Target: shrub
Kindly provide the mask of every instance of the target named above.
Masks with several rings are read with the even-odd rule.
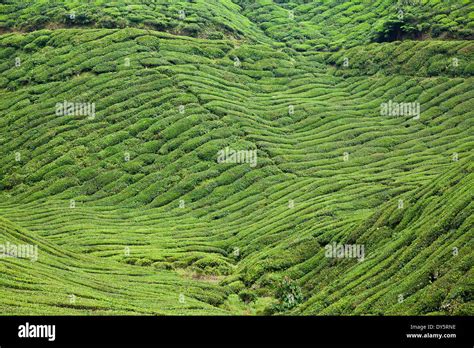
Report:
[[[247,304],[251,302],[254,302],[257,298],[257,296],[253,291],[246,289],[244,290],[243,290],[238,294],[240,299]]]
[[[146,258],[141,258],[136,261],[135,265],[140,266],[151,266],[153,262],[150,259]]]
[[[293,281],[287,277],[285,277],[282,282],[280,282],[275,290],[275,295],[279,302],[279,303],[273,306],[276,311],[285,311],[293,308],[299,304],[303,302],[304,299],[301,288]]]

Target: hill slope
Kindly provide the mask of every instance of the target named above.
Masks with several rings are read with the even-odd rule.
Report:
[[[456,40],[433,40],[374,43],[328,53],[336,47],[307,50],[271,33],[254,16],[261,3],[189,2],[190,9],[208,7],[235,24],[226,23],[220,16],[199,17],[209,31],[191,34],[170,26],[161,31],[123,16],[124,6],[96,1],[97,11],[111,12],[128,23],[105,28],[93,21],[80,27],[57,24],[58,3],[45,4],[46,16],[40,30],[22,23],[22,16],[38,10],[13,0],[1,8],[9,19],[0,38],[0,191],[0,243],[38,245],[38,262],[11,258],[0,259],[0,310],[7,314],[312,314],[472,314],[472,174],[473,124],[472,58],[474,45],[455,31]],[[364,246],[364,259],[328,257],[325,250],[332,244]],[[255,162],[221,163],[219,153],[224,150],[256,151]],[[310,7],[312,14],[339,13],[351,19],[348,4],[328,7],[316,2],[297,5]],[[383,114],[382,109],[389,103],[419,104],[419,113]],[[133,2],[139,16],[161,13]],[[347,47],[369,42],[362,38],[347,36]],[[465,3],[456,15],[468,18]],[[330,32],[321,32],[331,43],[336,41]],[[79,3],[71,1],[68,6],[80,10]],[[11,6],[23,6],[22,11],[11,12]],[[286,7],[269,1],[267,6]],[[316,37],[311,45],[325,42]],[[72,113],[64,112],[74,102]],[[279,20],[269,21],[278,28]],[[32,32],[9,32],[18,29]]]

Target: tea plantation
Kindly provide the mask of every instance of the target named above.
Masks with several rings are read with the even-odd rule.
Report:
[[[303,0],[85,1],[31,1],[9,0],[0,3],[0,315],[474,315],[473,230],[474,62],[472,1]],[[218,154],[226,149],[256,153],[256,161],[218,161]],[[330,258],[326,252],[331,245],[362,246],[363,258],[346,254]],[[37,246],[37,261],[7,251],[6,245]]]

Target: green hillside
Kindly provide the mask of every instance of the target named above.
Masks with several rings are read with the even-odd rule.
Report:
[[[473,39],[474,30],[473,3],[469,0],[320,0],[308,1],[304,0],[280,1],[256,0],[257,1],[241,0],[236,2],[243,6],[244,14],[259,26],[268,36],[283,42],[300,51],[315,50],[337,50],[343,47],[350,47],[371,42],[381,42],[405,39],[413,39],[418,40],[430,38],[459,39]]]
[[[37,245],[38,259],[35,263],[25,258],[0,257],[0,314],[145,315],[473,315],[473,168],[474,128],[472,5],[468,2],[423,1],[422,5],[395,4],[390,1],[183,1],[5,1],[0,7],[0,245]],[[364,246],[364,258],[327,256],[326,249],[333,244]],[[221,163],[218,154],[226,149],[256,153],[255,162]],[[393,20],[400,6],[405,9],[403,23]],[[392,105],[405,104],[395,113]]]
[[[266,37],[259,28],[240,12],[240,7],[229,0],[178,0],[172,1],[164,0],[122,0],[116,1],[94,0],[85,1],[77,0],[62,1],[58,0],[29,0],[25,1],[11,0],[6,0],[4,5],[0,5],[0,30],[7,31],[33,31],[46,28],[51,29],[80,27],[115,28],[134,27],[167,32],[180,35],[215,39],[230,38],[246,38],[266,40]]]

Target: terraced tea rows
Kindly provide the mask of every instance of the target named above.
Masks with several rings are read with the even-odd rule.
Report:
[[[221,39],[225,37],[245,37],[266,40],[265,35],[247,18],[239,12],[240,8],[230,0],[185,1],[181,0],[166,1],[158,0],[118,0],[114,1],[94,0],[85,2],[77,0],[59,1],[52,0],[40,1],[26,0],[28,1],[6,0],[0,7],[0,28],[6,31],[17,30],[32,31],[45,28],[70,27],[83,27],[116,28],[137,27],[169,32],[176,34],[192,36],[207,37],[214,39]]]
[[[303,0],[281,1],[276,2],[263,0],[252,1],[240,0],[236,2],[243,7],[243,13],[255,23],[269,36],[299,51],[318,50],[337,50],[343,47],[352,47],[363,43],[392,41],[407,38],[413,39],[440,38],[473,39],[472,13],[473,9],[472,2],[468,0],[445,1],[429,0],[400,0],[396,1],[388,0],[325,0],[307,1]]]
[[[139,28],[38,30],[30,33],[5,33],[0,36],[0,145],[0,243],[38,245],[38,261],[10,258],[0,259],[0,310],[7,314],[323,314],[472,314],[472,187],[473,112],[472,67],[473,44],[469,41],[429,41],[375,44],[329,53],[307,51],[300,54],[269,38],[257,39],[263,32],[255,29],[241,29],[242,38],[254,30],[256,42],[193,38]],[[334,244],[364,246],[364,258],[327,257],[327,246]],[[220,164],[219,152],[225,149],[257,152],[256,166],[244,160]],[[258,1],[253,6],[242,4],[246,13],[258,8]],[[227,2],[208,2],[209,6],[227,6]],[[334,6],[332,11],[348,9],[347,4]],[[384,105],[390,105],[389,113],[382,113]],[[403,105],[396,113],[391,105]]]
[[[0,292],[2,300],[1,308],[4,315],[13,314],[17,315],[82,314],[107,315],[128,314],[179,314],[183,315],[204,314],[225,314],[224,310],[220,310],[205,302],[221,301],[225,294],[223,290],[215,285],[188,281],[169,271],[161,270],[159,275],[142,268],[104,261],[97,257],[91,257],[82,253],[72,252],[67,248],[49,242],[35,233],[24,229],[3,218],[1,222],[2,236],[15,245],[38,245],[38,261],[34,262],[28,259],[6,258],[2,259],[1,285]],[[192,293],[194,297],[186,297],[180,302],[180,293]]]

